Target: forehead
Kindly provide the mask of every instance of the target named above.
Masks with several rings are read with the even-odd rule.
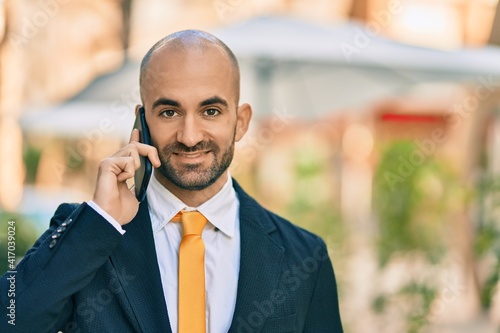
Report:
[[[236,94],[238,76],[235,68],[229,57],[222,48],[216,45],[188,45],[172,43],[164,46],[153,53],[146,68],[141,88],[141,92],[145,101],[153,95],[162,94],[172,94],[181,93],[187,91],[191,93],[201,90],[212,90],[206,94],[220,94],[226,91],[226,94]],[[227,96],[228,99],[234,96]]]
[[[173,45],[167,45],[155,51],[150,58],[147,71],[150,76],[158,76],[165,72],[172,73],[185,72],[186,75],[191,72],[203,74],[211,69],[214,71],[222,71],[225,73],[229,73],[233,72],[233,66],[229,58],[222,48],[215,45],[205,46],[207,45],[183,45],[171,44]]]

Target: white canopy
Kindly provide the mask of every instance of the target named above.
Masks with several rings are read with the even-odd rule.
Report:
[[[226,43],[240,59],[271,59],[282,62],[289,61],[315,63],[313,62],[326,63],[331,66],[348,68],[373,67],[393,70],[416,71],[427,74],[428,79],[444,79],[470,77],[474,77],[478,75],[491,75],[500,76],[500,48],[491,46],[471,49],[462,49],[450,51],[433,49],[400,43],[378,36],[365,26],[354,22],[346,22],[333,25],[318,25],[313,23],[285,17],[260,17],[215,31],[214,34]]]
[[[500,88],[500,48],[491,46],[478,49],[466,49],[451,51],[436,50],[408,45],[388,40],[370,33],[365,26],[350,22],[327,26],[285,17],[259,17],[212,32],[231,48],[240,60],[242,75],[242,100],[252,103],[256,117],[270,115],[273,110],[283,110],[298,117],[312,117],[343,110],[360,110],[374,101],[403,93],[416,84],[427,82],[468,82],[473,84],[479,80],[492,82],[496,88]],[[23,129],[28,132],[40,132],[66,136],[82,136],[85,131],[101,130],[102,135],[119,135],[125,138],[129,135],[133,122],[133,111],[136,104],[140,103],[138,84],[139,66],[137,62],[127,62],[120,70],[97,79],[81,93],[68,102],[46,109],[24,114],[22,120]],[[112,122],[111,130],[106,124]]]
[[[452,51],[439,50],[409,45],[389,40],[376,35],[363,25],[351,22],[332,25],[318,25],[313,23],[285,17],[261,17],[213,32],[230,47],[241,61],[243,73],[254,80],[243,91],[243,98],[255,103],[256,115],[267,115],[274,109],[286,108],[288,112],[300,117],[314,117],[330,112],[346,110],[362,110],[372,102],[391,96],[402,94],[417,84],[432,82],[474,83],[480,80],[496,82],[496,87],[500,87],[500,48],[491,46],[475,49],[464,49]]]

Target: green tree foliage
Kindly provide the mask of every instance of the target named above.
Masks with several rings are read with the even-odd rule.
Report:
[[[494,258],[495,264],[490,266],[490,270],[484,282],[480,286],[480,291],[481,303],[484,309],[490,308],[495,290],[500,280],[500,224],[499,220],[500,208],[500,177],[497,175],[484,175],[482,179],[479,183],[480,202],[479,203],[480,207],[479,222],[476,228],[476,233],[474,241],[474,253],[478,261]]]
[[[464,199],[464,190],[459,185],[458,177],[439,158],[425,154],[418,145],[410,141],[399,141],[389,144],[383,152],[374,176],[373,195],[373,206],[379,229],[376,244],[380,270],[384,269],[394,257],[412,259],[414,255],[425,258],[430,266],[438,263],[445,253],[448,245],[446,236],[452,229],[449,225]],[[377,314],[385,313],[387,308],[398,309],[406,319],[406,332],[419,333],[428,323],[433,303],[438,293],[440,283],[431,276],[419,275],[417,270],[396,292],[383,293],[375,297],[371,306]]]
[[[431,263],[437,263],[442,256],[446,247],[444,239],[447,221],[450,217],[450,208],[453,208],[458,188],[457,177],[440,161],[431,156],[426,156],[415,143],[408,141],[400,141],[390,144],[383,153],[374,177],[373,198],[374,212],[379,224],[378,248],[379,266],[384,267],[395,253],[418,251],[422,251]]]
[[[335,206],[333,195],[318,195],[321,187],[332,188],[328,159],[310,147],[300,147],[295,150],[294,159],[294,178],[295,182],[293,191],[294,195],[283,213],[287,217],[301,226],[319,235],[326,241],[328,246],[340,247],[345,243],[346,235],[346,229]]]

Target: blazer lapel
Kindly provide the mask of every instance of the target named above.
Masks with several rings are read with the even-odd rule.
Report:
[[[266,314],[261,312],[263,302],[267,302],[273,298],[277,289],[280,275],[283,270],[282,265],[284,249],[280,244],[279,237],[273,237],[272,235],[276,228],[265,211],[239,187],[237,183],[233,180],[240,202],[240,215],[241,253],[237,297],[235,310],[229,332],[251,331],[255,333],[265,320]]]
[[[171,333],[171,329],[164,297],[159,269],[157,263],[157,259],[147,201],[145,200],[140,205],[138,214],[131,222],[123,227],[126,231],[121,247],[116,250],[111,257],[111,261],[118,273],[118,278],[123,288],[124,292],[142,332],[146,333],[161,332],[166,332]]]

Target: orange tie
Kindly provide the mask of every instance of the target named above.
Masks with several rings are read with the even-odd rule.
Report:
[[[178,283],[179,287],[178,320],[179,333],[206,333],[205,290],[205,272],[204,257],[205,249],[201,234],[206,223],[207,219],[200,213],[196,211],[181,212],[172,219],[173,222],[182,222],[183,234],[179,249],[179,279]]]

